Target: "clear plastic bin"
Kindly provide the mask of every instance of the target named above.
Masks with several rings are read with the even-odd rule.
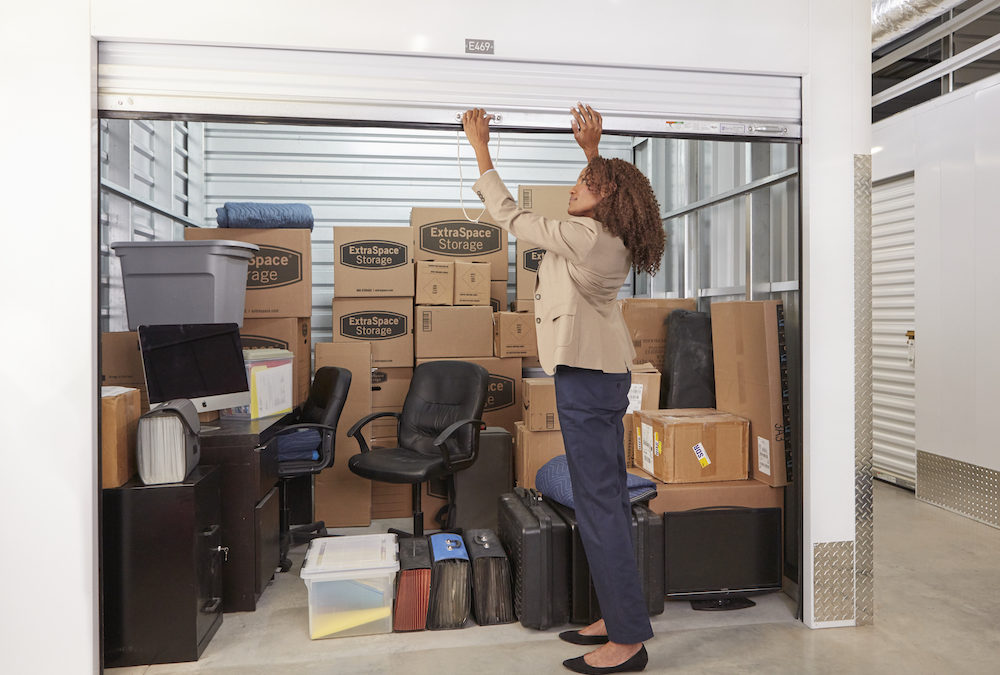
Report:
[[[399,569],[397,540],[395,534],[316,538],[310,543],[300,575],[307,587],[309,599],[309,630],[312,639],[386,633],[392,632],[392,611],[396,573]]]
[[[117,242],[110,244],[121,261],[129,330],[134,330],[140,325],[199,323],[235,323],[242,327],[243,320],[248,262],[259,246],[245,242],[225,240],[193,241]]]

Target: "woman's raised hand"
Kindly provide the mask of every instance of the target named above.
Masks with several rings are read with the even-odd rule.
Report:
[[[462,117],[462,125],[468,140],[473,148],[485,148],[489,141],[489,117],[483,109],[475,108],[466,111]]]
[[[599,142],[602,132],[602,117],[598,112],[588,105],[579,102],[576,107],[571,108],[573,120],[571,124],[574,137],[584,151],[588,161],[597,156]]]

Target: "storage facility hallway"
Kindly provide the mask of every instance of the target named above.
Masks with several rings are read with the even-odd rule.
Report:
[[[1000,636],[995,627],[996,608],[1000,603],[1000,531],[917,500],[911,492],[875,481],[875,625],[814,631],[794,619],[792,601],[781,592],[757,597],[758,607],[730,612],[693,612],[687,602],[669,601],[664,614],[651,618],[656,637],[649,644],[650,661],[646,672],[717,673],[980,673],[995,672]],[[106,670],[113,675],[165,675],[175,673],[238,673],[245,675],[272,673],[403,673],[415,675],[474,672],[478,675],[521,673],[565,672],[559,661],[578,655],[580,648],[557,640],[558,627],[542,633],[517,624],[312,641],[308,638],[307,592],[297,573],[305,547],[299,547],[292,572],[277,575],[255,612],[230,613],[199,661]],[[346,529],[339,532],[376,531],[394,522],[382,519],[366,530]]]

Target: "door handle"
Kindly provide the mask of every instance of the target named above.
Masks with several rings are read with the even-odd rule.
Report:
[[[224,562],[228,562],[229,547],[225,547],[220,545],[215,547],[211,549],[213,552],[222,553],[224,560]]]

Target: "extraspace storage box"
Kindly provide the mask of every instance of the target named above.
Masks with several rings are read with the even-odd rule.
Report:
[[[457,306],[474,306],[490,304],[491,281],[491,269],[489,264],[484,262],[460,261],[454,262],[454,291],[453,304]]]
[[[635,464],[644,471],[667,483],[704,482],[747,479],[748,474],[747,440],[749,424],[745,418],[711,409],[680,409],[676,410],[647,410],[634,412]]]
[[[570,217],[567,210],[571,185],[520,185],[518,192],[518,203],[520,207],[552,219],[565,219]],[[530,310],[531,304],[526,301],[533,300],[538,268],[546,250],[522,240],[516,242],[516,260],[515,269],[516,297],[519,302],[519,311]],[[520,308],[523,303],[524,309]]]
[[[788,404],[787,367],[783,330],[783,309],[780,301],[713,303],[711,309],[717,408],[747,418],[750,423],[749,449],[751,477],[772,486],[785,486],[791,479],[786,440],[790,437],[790,419],[786,412]]]
[[[360,451],[357,441],[351,437],[347,436],[347,432],[354,423],[372,412],[372,394],[370,386],[372,345],[366,341],[317,343],[315,350],[316,367],[335,366],[348,369],[352,374],[352,382],[337,429],[336,448],[337,457],[332,466],[325,469],[314,478],[314,517],[333,527],[368,525],[370,521],[371,505],[371,481],[354,474],[349,470],[346,459]]]
[[[140,394],[140,414],[144,414],[150,408],[137,331],[107,332],[101,334],[101,385],[122,387],[139,389]]]
[[[490,278],[494,280],[507,280],[508,232],[489,221],[487,213],[477,224],[468,220],[461,209],[429,208],[418,207],[411,210],[411,224],[416,252],[415,259],[451,261],[460,260],[488,262],[491,267]]]
[[[374,634],[391,632],[395,576],[399,569],[396,534],[370,534],[335,537],[324,537],[311,540],[300,574],[308,590],[310,638],[315,639]]]
[[[452,357],[464,359],[493,356],[493,316],[491,308],[487,305],[480,306],[420,306],[416,307],[414,346],[417,359]]]
[[[449,261],[415,261],[415,305],[451,305],[454,299],[455,277],[454,263]]]
[[[332,302],[333,342],[371,342],[372,365],[379,367],[409,367],[413,365],[414,349],[412,328],[413,318],[412,298],[334,298]]]
[[[534,314],[525,312],[498,312],[493,315],[494,346],[493,350],[494,356],[503,358],[508,357],[537,357],[537,347]]]
[[[337,226],[333,229],[334,257],[334,292],[336,297],[405,297],[414,295],[413,252],[412,230],[407,227],[365,227]]]
[[[668,299],[628,298],[621,301],[622,313],[636,352],[634,363],[648,362],[659,368],[663,368],[665,355],[667,331],[665,322],[671,311],[679,309],[696,311],[695,299]]]
[[[552,458],[566,453],[561,431],[530,431],[523,422],[515,422],[514,463],[515,481],[518,486],[532,489],[535,485],[535,477],[539,469]]]
[[[487,398],[484,408],[483,419],[488,426],[502,427],[513,435],[516,433],[514,424],[521,419],[521,358],[474,358],[468,357],[459,359],[480,365],[488,371],[489,377]],[[446,359],[417,359],[417,365],[430,361]]]
[[[311,346],[311,318],[296,318],[262,319],[246,319],[240,330],[240,337],[243,348],[248,349],[270,348],[290,350],[294,356],[293,399],[293,406],[303,403],[307,399],[310,382]]]
[[[141,414],[140,410],[141,402],[139,389],[117,386],[101,386],[101,488],[117,488],[127,482],[136,472],[136,444],[138,420]]]
[[[256,244],[260,249],[252,255],[248,265],[244,316],[250,318],[310,317],[312,313],[312,271],[311,230],[305,229],[200,228],[185,228],[185,240],[227,239]]]

